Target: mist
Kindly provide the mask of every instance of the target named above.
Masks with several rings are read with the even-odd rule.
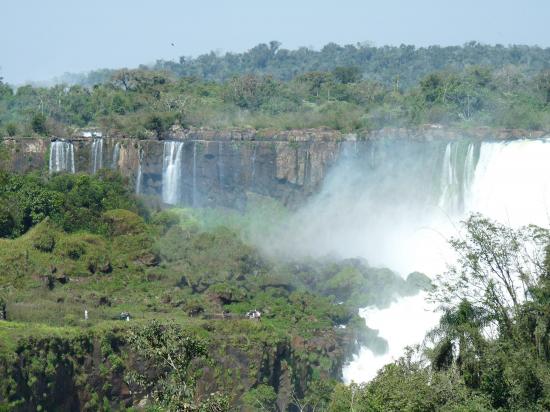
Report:
[[[258,241],[265,251],[273,256],[298,256],[319,257],[330,255],[340,258],[363,257],[370,265],[390,268],[404,277],[414,271],[434,275],[445,268],[448,251],[446,244],[448,234],[440,230],[452,227],[453,220],[438,203],[441,195],[441,173],[446,143],[406,142],[396,140],[369,142],[343,142],[340,159],[329,173],[319,192],[285,222],[268,235],[258,237]]]
[[[507,142],[490,141],[483,142],[460,140],[444,142],[390,140],[343,143],[339,160],[329,172],[319,192],[268,234],[258,234],[257,241],[264,252],[278,259],[311,257],[364,258],[373,266],[387,267],[405,277],[413,271],[420,271],[432,278],[443,273],[457,259],[448,242],[451,237],[460,237],[460,222],[472,213],[479,213],[514,228],[531,224],[547,227],[550,201],[550,139],[532,140],[522,139]],[[363,346],[343,372],[345,382],[364,382],[373,378],[381,367],[403,355],[406,346],[420,344],[426,332],[437,325],[440,313],[426,301],[426,292],[413,297],[396,297],[389,307],[365,307],[359,311],[369,328],[376,330],[388,343],[388,351],[381,355]]]

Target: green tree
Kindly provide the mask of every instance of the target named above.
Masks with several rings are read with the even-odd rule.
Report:
[[[334,77],[338,82],[343,84],[356,83],[360,81],[362,77],[361,70],[357,67],[336,67],[332,72]]]
[[[464,238],[454,238],[449,241],[458,254],[458,261],[446,274],[438,277],[437,288],[432,296],[446,309],[456,307],[460,302],[467,300],[477,308],[484,308],[489,320],[496,321],[501,329],[511,329],[513,316],[517,315],[522,301],[530,297],[532,288],[537,284],[544,271],[545,248],[550,242],[550,233],[546,230],[535,226],[513,229],[492,221],[478,214],[474,214],[464,222],[466,232]]]
[[[31,127],[33,131],[34,132],[38,134],[43,135],[47,134],[48,130],[47,129],[46,118],[44,114],[40,113],[37,113],[32,116],[31,123]]]
[[[196,398],[195,387],[200,370],[198,365],[207,358],[208,352],[207,347],[204,341],[185,332],[182,327],[173,322],[162,324],[154,319],[145,326],[132,328],[129,336],[128,342],[133,351],[140,356],[145,363],[145,371],[131,371],[127,377],[128,381],[152,396],[155,403],[163,409],[182,412],[200,410],[221,412],[227,410],[227,402],[218,394],[214,394],[211,400],[201,401]],[[149,372],[155,371],[154,375]]]

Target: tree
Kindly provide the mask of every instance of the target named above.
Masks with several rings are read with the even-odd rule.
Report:
[[[357,67],[336,67],[333,71],[334,78],[339,82],[343,84],[356,83],[360,81],[362,77],[361,70]]]
[[[550,70],[547,70],[540,73],[536,78],[536,86],[541,94],[544,101],[546,105],[550,105]]]
[[[7,84],[3,82],[3,79],[4,78],[0,77],[0,100],[8,98],[13,96],[13,89]]]
[[[130,372],[127,377],[128,381],[150,395],[156,404],[165,410],[186,412],[199,410],[204,411],[220,412],[228,410],[227,400],[219,394],[212,394],[208,399],[201,401],[196,398],[195,387],[199,372],[198,365],[208,357],[208,350],[204,341],[186,333],[181,326],[173,322],[162,324],[154,319],[144,327],[137,327],[131,330],[128,342],[133,351],[145,362],[145,368],[142,372],[134,371]]]
[[[276,412],[276,403],[277,395],[273,387],[265,384],[261,384],[256,387],[250,390],[243,396],[243,400],[246,406],[253,410],[267,412]]]
[[[41,113],[38,113],[34,114],[31,120],[31,127],[34,132],[38,134],[43,135],[47,134],[47,130],[46,119],[45,115]]]
[[[547,230],[534,226],[513,229],[489,220],[478,214],[474,214],[464,222],[466,233],[464,239],[452,238],[450,243],[458,254],[457,264],[451,267],[445,275],[438,277],[436,292],[431,296],[446,309],[453,307],[462,301],[467,300],[476,307],[485,308],[488,318],[502,328],[511,328],[513,316],[518,313],[521,303],[531,297],[531,291],[545,271],[544,263],[546,247],[550,242],[550,234]]]

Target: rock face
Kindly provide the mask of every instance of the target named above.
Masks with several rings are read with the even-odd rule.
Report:
[[[35,170],[47,170],[48,164],[47,154],[50,141],[45,139],[33,139],[29,138],[13,139],[3,139],[0,148],[0,164],[1,168],[13,171],[24,173]]]
[[[294,204],[315,191],[340,152],[341,142],[336,140],[321,141],[249,140],[221,140],[183,140],[178,167],[171,177],[178,188],[177,200],[169,203],[199,206],[220,206],[240,208],[245,206],[248,193],[253,193],[278,199],[287,204]],[[140,140],[125,138],[105,138],[100,146],[92,139],[76,138],[67,140],[72,145],[75,173],[93,173],[98,163],[97,157],[101,156],[102,167],[118,170],[129,179],[139,193],[162,198],[164,169],[166,168],[165,143],[175,140]],[[50,160],[52,142],[48,139],[7,139],[4,159],[0,163],[4,169],[23,173],[35,170],[47,173]]]
[[[124,137],[111,137],[102,139],[87,137],[77,137],[65,140],[68,144],[58,145],[71,149],[67,155],[74,159],[75,172],[94,173],[99,167],[119,170],[134,186],[139,194],[157,196],[169,203],[206,207],[221,206],[243,209],[250,193],[271,197],[291,206],[299,203],[317,190],[330,168],[343,152],[359,142],[363,148],[373,142],[384,140],[423,141],[465,139],[476,140],[498,140],[520,138],[539,138],[547,136],[544,132],[533,132],[518,130],[497,130],[482,128],[457,131],[436,125],[426,125],[415,129],[384,129],[361,134],[346,134],[326,129],[278,131],[233,130],[223,131],[197,129],[183,130],[174,128],[159,140],[140,140]],[[0,167],[22,173],[35,170],[47,173],[51,164],[61,164],[57,159],[52,159],[52,139],[32,138],[5,139],[0,152]],[[177,142],[178,150],[170,154],[166,147],[173,149],[174,145],[166,142]]]

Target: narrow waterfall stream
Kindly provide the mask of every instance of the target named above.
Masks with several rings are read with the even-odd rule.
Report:
[[[142,189],[143,169],[143,165],[142,167],[143,161],[143,151],[141,147],[139,147],[138,150],[138,170],[136,180],[135,194],[140,194]]]
[[[94,138],[91,147],[91,173],[94,174],[103,167],[103,142],[104,142],[103,138]]]
[[[52,173],[65,171],[64,172],[76,173],[75,172],[74,145],[68,141],[64,141],[58,140],[51,143],[50,147],[49,160],[49,170],[50,174]]]
[[[184,142],[166,141],[164,144],[163,156],[162,179],[162,199],[165,204],[176,204],[181,201],[182,179],[182,167],[183,163],[182,156]]]
[[[111,164],[111,168],[113,169],[117,169],[120,158],[121,144],[120,142],[117,142],[113,150],[113,155]]]

